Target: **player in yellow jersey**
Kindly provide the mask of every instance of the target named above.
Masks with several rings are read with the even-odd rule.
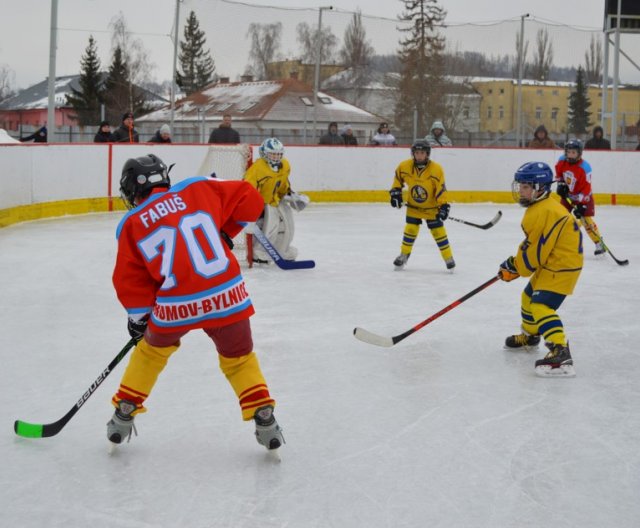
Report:
[[[579,226],[570,213],[557,201],[549,198],[554,175],[547,163],[531,162],[523,165],[516,172],[512,186],[514,197],[526,210],[521,225],[526,239],[520,244],[515,257],[510,257],[500,265],[499,278],[508,282],[519,277],[531,277],[523,292],[521,303],[522,333],[508,337],[504,346],[509,349],[536,347],[542,336],[549,351],[544,359],[535,362],[535,373],[540,376],[575,376],[572,359],[562,321],[556,312],[567,296],[572,294],[583,266],[582,234]]]
[[[405,266],[407,262],[424,219],[440,251],[447,268],[451,270],[456,266],[443,222],[448,218],[450,206],[447,202],[447,196],[444,173],[442,166],[430,159],[431,148],[427,141],[421,139],[414,142],[411,148],[412,158],[401,162],[396,169],[392,187],[390,191],[390,202],[393,207],[401,208],[403,204],[402,190],[405,185],[408,189],[406,221],[401,248],[401,254],[394,260],[394,265],[398,271]]]
[[[294,260],[297,256],[297,249],[291,245],[294,234],[294,223],[291,209],[302,211],[310,201],[306,195],[295,193],[291,188],[289,180],[291,169],[289,162],[284,156],[284,147],[281,141],[276,138],[265,139],[259,148],[260,158],[254,162],[245,174],[244,180],[250,183],[262,195],[265,205],[264,213],[257,223],[271,243],[286,260]],[[253,248],[254,262],[267,263],[268,259],[266,251],[259,243],[254,240]]]

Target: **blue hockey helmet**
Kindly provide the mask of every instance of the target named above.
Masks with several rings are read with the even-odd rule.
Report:
[[[512,189],[514,200],[524,207],[526,207],[539,200],[545,198],[549,195],[554,177],[553,171],[546,163],[540,162],[528,162],[519,167],[515,174]],[[532,186],[535,192],[531,199],[522,198],[520,194],[520,184],[528,184]]]

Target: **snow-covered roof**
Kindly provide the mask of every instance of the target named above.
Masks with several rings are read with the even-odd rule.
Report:
[[[175,108],[174,121],[183,122],[203,120],[212,121],[221,120],[223,113],[229,113],[237,124],[243,121],[302,121],[312,119],[313,111],[313,90],[310,86],[295,79],[247,82],[217,83],[178,101]],[[318,92],[319,101],[315,116],[318,121],[334,121],[367,123],[376,124],[381,118],[324,92]],[[138,119],[137,122],[168,122],[171,112],[170,106],[166,106]]]
[[[43,81],[27,88],[0,103],[0,110],[25,110],[42,109],[48,107],[48,78]],[[67,102],[67,95],[71,95],[73,89],[81,92],[80,79],[80,75],[58,76],[55,81],[55,105],[61,107],[70,107]],[[153,107],[156,107],[166,103],[167,100],[145,89],[138,87],[147,94],[147,104]],[[106,76],[106,72],[101,75]]]
[[[7,133],[4,129],[0,128],[0,144],[16,144],[20,143],[20,141],[14,138]]]

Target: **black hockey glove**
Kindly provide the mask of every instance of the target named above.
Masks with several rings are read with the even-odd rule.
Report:
[[[391,206],[397,208],[401,208],[402,206],[402,190],[398,188],[394,188],[389,191],[390,195],[390,200]]]
[[[567,184],[561,182],[557,184],[557,186],[556,191],[559,196],[566,199],[569,193],[569,188]]]
[[[450,209],[450,204],[444,204],[439,207],[436,217],[439,221],[444,221],[448,218]]]
[[[587,206],[584,204],[576,204],[573,209],[573,213],[576,218],[579,219],[583,217],[585,212],[586,212]]]
[[[226,244],[229,248],[231,250],[235,249],[234,248],[234,243],[233,241],[226,232],[222,231],[220,233],[222,239]]]
[[[149,315],[145,315],[142,319],[136,321],[130,318],[128,318],[127,330],[132,338],[138,341],[143,338],[148,323]]]

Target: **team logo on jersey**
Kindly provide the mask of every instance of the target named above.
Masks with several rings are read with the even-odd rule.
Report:
[[[411,188],[411,196],[414,201],[418,203],[423,203],[427,201],[428,197],[428,193],[426,189],[419,185],[416,185]]]

